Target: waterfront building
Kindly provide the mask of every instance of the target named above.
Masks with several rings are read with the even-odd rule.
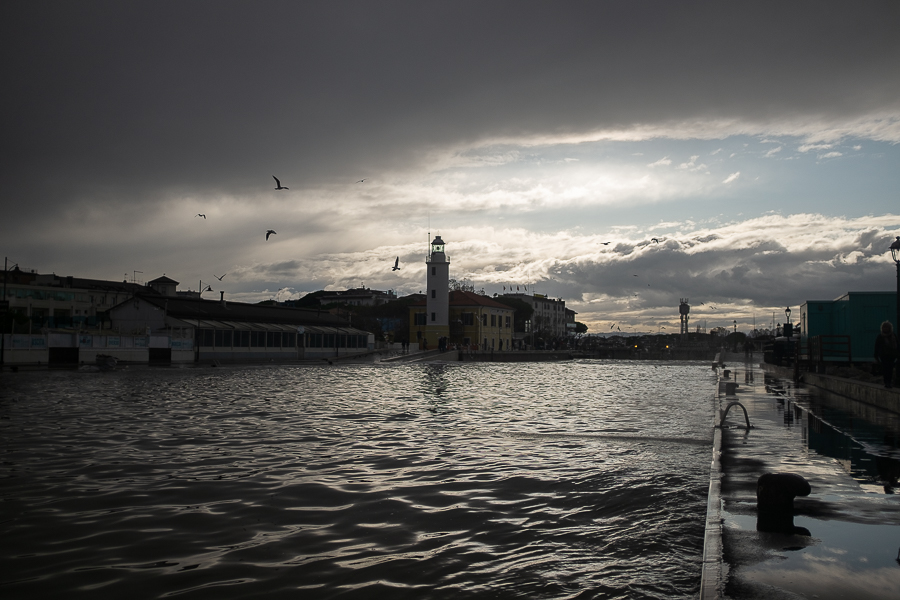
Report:
[[[450,343],[464,349],[491,350],[504,351],[513,349],[514,309],[488,297],[468,291],[455,290],[448,293],[447,298],[448,325],[445,330],[437,329],[428,330],[427,325],[431,312],[427,304],[427,299],[410,306],[410,324],[411,340],[422,344],[426,339],[428,348],[437,348],[437,337],[428,337],[433,336],[445,335]]]
[[[46,329],[67,328],[83,329],[103,327],[106,320],[106,312],[114,306],[133,297],[136,293],[147,292],[148,287],[134,282],[102,280],[45,274],[22,270],[17,266],[13,269],[5,272],[3,280],[3,299],[8,302],[8,311],[22,318],[12,320],[10,333],[32,333]]]
[[[133,335],[145,334],[169,339],[169,346],[150,350],[151,362],[185,361],[184,350],[190,350],[192,361],[242,361],[298,360],[335,357],[364,353],[374,348],[374,336],[368,332],[350,327],[347,321],[327,311],[225,301],[223,291],[219,300],[150,294],[141,294],[110,309],[110,315],[114,329]]]
[[[565,338],[570,331],[574,333],[576,312],[566,308],[564,300],[551,298],[541,294],[506,293],[500,296],[520,300],[530,305],[533,311],[529,334],[533,331],[538,336],[545,338]]]
[[[874,360],[873,353],[874,341],[880,332],[880,326],[883,321],[887,320],[893,323],[896,319],[897,292],[849,292],[833,300],[827,301],[806,300],[800,307],[800,335],[802,348],[808,348],[811,354],[818,355],[818,347],[823,349],[823,360],[839,361],[870,362]]]
[[[379,306],[398,299],[393,290],[383,291],[361,287],[344,291],[338,291],[319,296],[319,303],[323,305],[338,303],[353,306]]]

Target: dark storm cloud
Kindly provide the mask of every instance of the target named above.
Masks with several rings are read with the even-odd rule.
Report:
[[[867,291],[884,289],[890,282],[890,273],[883,260],[893,234],[873,229],[858,233],[851,231],[840,232],[832,225],[832,238],[818,241],[800,240],[797,231],[789,231],[785,222],[784,243],[768,238],[775,231],[746,233],[734,230],[725,240],[725,245],[704,247],[711,243],[683,243],[671,239],[667,245],[640,252],[619,254],[628,259],[602,262],[567,263],[550,269],[548,279],[553,281],[554,294],[576,299],[580,295],[604,294],[614,299],[633,298],[649,307],[669,304],[681,297],[690,297],[695,303],[768,306],[795,305],[806,300],[835,298],[848,291]]]
[[[2,181],[3,209],[15,208],[23,218],[89,201],[109,205],[196,195],[248,194],[273,187],[272,173],[293,189],[346,184],[387,171],[413,168],[429,151],[493,137],[565,133],[687,119],[778,120],[802,115],[847,119],[896,107],[900,97],[898,5],[894,2],[775,2],[736,6],[732,3],[614,2],[536,3],[515,2],[8,2],[3,5]]]

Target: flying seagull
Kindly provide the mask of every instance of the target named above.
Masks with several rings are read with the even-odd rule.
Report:
[[[610,242],[604,242],[602,243],[600,244],[602,245],[609,245]]]
[[[268,240],[270,235],[272,234],[276,234],[276,232],[275,231],[270,229],[271,230],[267,230],[266,235],[266,240]]]
[[[392,269],[392,271],[395,271],[400,269],[399,264],[399,257],[397,257],[395,261],[395,263]]]
[[[199,214],[199,213],[195,216],[200,217],[204,217],[202,218],[206,219],[206,215],[204,214]]]
[[[220,276],[215,276],[219,281],[223,281],[222,280],[227,273]]]
[[[651,241],[658,244],[659,242],[658,238],[651,238]]]
[[[365,178],[362,179],[357,181],[356,183],[361,183],[365,181],[367,179]]]
[[[275,180],[277,185],[276,190],[280,190],[285,189],[285,190],[289,189],[289,188],[281,186],[279,179],[273,175],[273,177]]]

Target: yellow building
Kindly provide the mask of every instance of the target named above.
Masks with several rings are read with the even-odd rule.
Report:
[[[512,349],[513,339],[514,309],[485,296],[465,291],[453,291],[448,293],[448,327],[429,326],[430,316],[426,300],[410,307],[410,342],[419,344],[420,348],[434,349],[438,347],[439,338],[443,336],[448,338],[448,343],[463,349],[504,351]]]

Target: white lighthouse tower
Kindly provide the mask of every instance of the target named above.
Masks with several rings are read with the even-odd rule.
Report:
[[[426,261],[427,270],[426,329],[426,337],[430,348],[436,348],[438,338],[449,335],[449,259],[445,252],[445,243],[438,234],[431,243],[431,252]]]

